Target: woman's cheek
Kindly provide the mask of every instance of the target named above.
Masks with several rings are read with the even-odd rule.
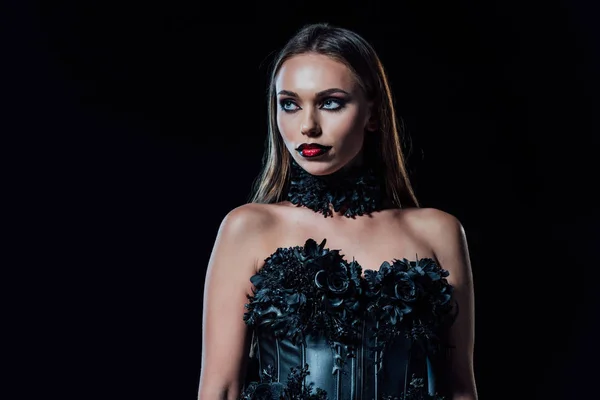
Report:
[[[284,140],[289,141],[290,139],[291,131],[291,127],[292,123],[290,121],[290,117],[285,115],[278,115],[277,119],[277,123],[280,134],[283,136]]]

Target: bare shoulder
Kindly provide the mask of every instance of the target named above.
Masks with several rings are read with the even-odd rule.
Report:
[[[271,225],[275,222],[275,216],[270,204],[246,203],[233,209],[226,214],[221,224],[221,230],[233,235],[245,235],[262,231]]]
[[[249,203],[236,207],[227,213],[221,222],[214,245],[209,267],[212,271],[215,265],[220,265],[219,269],[239,268],[240,265],[247,265],[249,274],[255,269],[265,242],[265,236],[270,232],[275,220],[271,208],[264,204]]]
[[[470,266],[469,253],[465,231],[463,226],[459,219],[453,215],[444,211],[433,208],[412,209],[406,216],[420,236],[431,248],[438,262],[446,269],[450,270],[454,279],[462,279],[461,277],[470,275]]]
[[[447,212],[434,208],[411,208],[403,211],[403,217],[406,221],[414,230],[419,232],[428,238],[434,241],[438,238],[458,233],[463,229],[461,222],[453,215]]]
[[[452,256],[466,250],[466,238],[464,229],[462,224],[457,217],[447,212],[434,208],[412,208],[404,210],[400,213],[403,222],[424,242],[431,248],[436,257],[441,258],[445,258],[452,253]]]
[[[268,242],[280,219],[277,209],[277,205],[271,204],[247,203],[232,209],[224,218],[219,229],[219,237],[223,237],[226,241],[238,249],[260,254],[262,250]]]

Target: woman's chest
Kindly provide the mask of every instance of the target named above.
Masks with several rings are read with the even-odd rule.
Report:
[[[318,219],[309,217],[302,218],[293,214],[289,217],[281,220],[279,224],[265,238],[259,261],[264,260],[278,249],[301,246],[310,238],[319,243],[326,239],[325,247],[331,250],[338,250],[345,260],[349,262],[355,260],[365,270],[378,270],[383,262],[395,259],[402,259],[415,260],[419,258],[433,257],[433,252],[425,239],[418,234],[418,229],[407,222],[389,215],[379,215],[375,217],[366,217],[353,220],[344,220],[338,221],[322,218]]]

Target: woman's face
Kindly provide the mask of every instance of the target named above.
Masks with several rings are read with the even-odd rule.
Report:
[[[347,165],[362,162],[362,146],[366,129],[372,127],[369,123],[371,106],[351,71],[342,63],[324,55],[310,53],[295,56],[285,61],[276,76],[275,89],[278,104],[277,117],[278,128],[288,150],[296,162],[309,173],[313,175],[328,175]],[[314,144],[323,146],[312,149],[309,146],[303,149],[303,145]]]

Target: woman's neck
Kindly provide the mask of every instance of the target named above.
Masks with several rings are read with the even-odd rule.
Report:
[[[331,174],[323,176],[311,175],[292,159],[291,166],[291,174],[288,186],[287,199],[293,204],[306,207],[327,217],[347,217],[351,218],[381,210],[384,203],[383,183],[373,167],[366,165],[362,158],[356,158],[339,170]]]

